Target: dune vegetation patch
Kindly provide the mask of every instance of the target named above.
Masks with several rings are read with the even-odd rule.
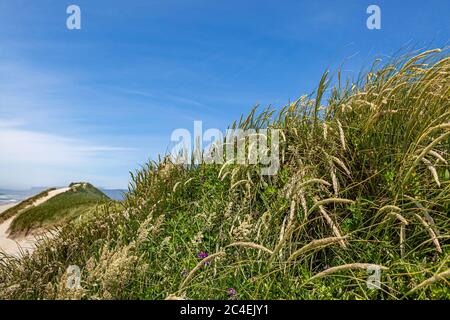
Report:
[[[228,162],[222,165],[206,164],[187,166],[175,164],[167,157],[158,162],[151,162],[132,174],[129,190],[122,204],[108,203],[83,220],[74,220],[61,229],[60,236],[41,242],[33,254],[20,259],[6,258],[0,261],[0,298],[12,299],[279,299],[449,299],[450,235],[450,156],[450,59],[446,51],[432,50],[382,64],[378,61],[355,82],[343,82],[338,73],[333,85],[327,74],[322,78],[315,95],[303,97],[277,110],[254,111],[232,126],[243,129],[276,128],[283,132],[280,142],[280,169],[275,176],[262,176],[258,165],[241,165]],[[69,265],[77,265],[81,270],[80,288],[68,288],[66,270]],[[379,281],[371,282],[376,273]]]
[[[22,201],[16,205],[6,210],[0,214],[0,223],[16,215],[17,214],[33,205],[33,203],[37,201],[42,198],[46,197],[51,191],[55,190],[55,188],[50,188],[48,189],[43,191],[36,195],[26,199]]]
[[[110,199],[90,184],[85,183],[81,184],[71,185],[69,190],[56,195],[38,206],[33,206],[20,212],[14,219],[11,224],[10,231],[11,236],[26,235],[30,232],[39,228],[47,228],[63,224],[70,220],[83,214],[88,213],[94,210],[96,205],[101,204]]]

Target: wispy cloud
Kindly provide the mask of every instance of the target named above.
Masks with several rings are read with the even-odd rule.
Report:
[[[161,93],[155,94],[151,92],[141,90],[137,90],[125,88],[118,88],[115,90],[122,92],[126,94],[135,95],[144,97],[149,98],[161,100],[168,102],[175,102],[182,105],[195,106],[202,107],[206,107],[206,105],[192,98],[171,94],[167,94]],[[180,108],[182,111],[183,109],[181,106]]]
[[[7,186],[19,186],[32,183],[40,185],[53,183],[62,184],[84,178],[94,182],[98,181],[95,171],[100,175],[105,168],[120,167],[134,150],[130,148],[105,145],[98,145],[81,139],[29,130],[22,128],[24,122],[16,119],[11,121],[0,120],[0,185]],[[110,184],[107,179],[103,179],[102,184]],[[45,176],[46,172],[51,176]],[[112,180],[117,178],[111,176]]]

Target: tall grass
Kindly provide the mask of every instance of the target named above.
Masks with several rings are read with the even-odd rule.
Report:
[[[91,299],[227,299],[231,288],[236,289],[238,299],[391,299],[415,298],[422,299],[450,298],[449,282],[450,175],[448,162],[450,146],[450,59],[446,51],[431,50],[381,66],[375,66],[356,83],[339,84],[326,92],[327,74],[322,78],[315,97],[304,97],[278,110],[254,111],[231,126],[247,129],[274,128],[283,130],[280,170],[276,176],[261,176],[259,165],[203,165],[186,168],[172,163],[168,158],[146,164],[142,169],[132,174],[128,194],[120,206],[112,204],[81,221],[75,221],[63,229],[58,237],[42,241],[33,255],[21,259],[3,258],[0,269],[0,298]],[[66,288],[67,265],[77,265],[82,269],[81,288],[74,290]],[[380,266],[381,286],[377,291],[366,286],[369,266]],[[322,101],[330,91],[328,102]]]

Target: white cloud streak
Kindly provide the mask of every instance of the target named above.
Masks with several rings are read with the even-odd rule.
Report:
[[[41,185],[55,183],[62,184],[68,181],[75,181],[84,177],[89,179],[96,180],[96,174],[90,175],[89,172],[101,171],[112,167],[119,166],[126,161],[127,155],[135,149],[103,145],[98,145],[82,140],[54,134],[23,129],[17,126],[20,121],[10,121],[0,120],[0,186],[21,186],[25,180],[31,184]],[[109,184],[106,180],[102,183]]]

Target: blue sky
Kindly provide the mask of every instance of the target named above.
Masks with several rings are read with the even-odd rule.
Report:
[[[450,37],[450,4],[449,0],[407,1],[394,0],[386,1],[252,1],[168,0],[153,1],[53,0],[12,0],[0,2],[0,187],[25,188],[32,186],[57,186],[84,179],[102,187],[123,188],[127,186],[130,171],[169,149],[171,132],[178,127],[193,130],[193,120],[202,120],[204,128],[224,128],[255,104],[280,106],[314,90],[324,70],[335,70],[343,63],[344,76],[353,77],[376,57],[387,59],[401,48],[441,47],[447,45]],[[72,4],[80,5],[82,30],[66,29],[66,8]],[[381,30],[366,29],[367,8],[371,3],[381,7]]]

